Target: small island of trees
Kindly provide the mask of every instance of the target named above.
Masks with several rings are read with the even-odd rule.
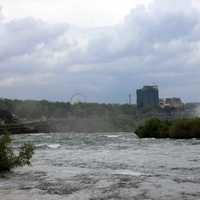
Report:
[[[166,138],[181,139],[200,138],[200,118],[184,119],[178,119],[170,121],[168,120],[161,120],[157,118],[153,118],[145,121],[144,125],[138,127],[135,132],[140,138]]]

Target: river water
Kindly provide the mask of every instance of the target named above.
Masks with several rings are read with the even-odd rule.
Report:
[[[130,200],[177,200],[200,199],[200,140],[190,139],[192,140],[148,139],[139,139],[132,133],[108,133],[80,134],[70,133],[57,134],[44,134],[20,135],[14,136],[14,148],[18,148],[23,142],[32,142],[36,147],[35,153],[32,160],[32,166],[15,169],[12,173],[7,174],[0,178],[0,200],[93,200]]]

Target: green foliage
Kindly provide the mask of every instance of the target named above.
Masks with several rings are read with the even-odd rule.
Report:
[[[152,118],[152,119],[147,120],[143,126],[141,126],[135,131],[136,133],[139,137],[145,137],[149,138],[154,137],[160,137],[160,130],[163,129],[164,129],[164,125],[163,125],[162,121],[156,118]]]
[[[162,121],[158,119],[157,120],[156,118],[145,121],[144,125],[137,128],[135,132],[139,137],[144,138],[154,137],[155,138],[166,138],[183,139],[196,138],[200,138],[200,118],[186,119],[179,119],[172,121]]]
[[[170,128],[169,135],[172,138],[182,139],[186,138],[200,138],[200,118],[196,118],[192,119],[180,119],[175,121]]]
[[[18,166],[30,165],[30,159],[31,159],[34,152],[34,148],[33,145],[29,144],[24,144],[24,145],[20,147],[20,151],[19,151],[18,155],[15,155],[12,148],[11,147],[11,143],[12,141],[9,135],[10,134],[6,134],[0,137],[0,172],[9,171],[13,168],[17,167]]]
[[[62,128],[62,131],[83,131],[87,132],[116,131],[133,131],[136,123],[137,108],[133,105],[123,104],[125,105],[117,104],[106,104],[81,102],[72,104],[68,102],[51,102],[44,100],[40,101],[28,100],[18,100],[0,99],[0,109],[5,109],[16,115],[20,122],[44,119],[50,120],[59,119],[63,120],[65,118],[68,123],[55,125],[51,123],[51,127],[57,127]],[[87,122],[84,125],[83,122]]]
[[[135,116],[137,110],[136,106],[132,105],[124,104],[125,105],[115,104],[110,104],[88,103],[78,103],[72,104],[68,102],[51,102],[44,100],[39,101],[31,100],[19,100],[1,99],[0,97],[0,109],[2,109],[10,111],[10,112],[15,114],[19,119],[26,119],[30,120],[35,119],[39,119],[45,116],[45,117],[50,118],[66,118],[69,116],[85,117],[92,116],[109,116],[122,115]]]

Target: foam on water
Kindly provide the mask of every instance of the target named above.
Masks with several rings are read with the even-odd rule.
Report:
[[[60,147],[62,145],[58,144],[50,144],[46,146],[50,147],[48,148],[56,149]]]
[[[105,135],[106,137],[111,138],[116,138],[122,136],[120,135]]]
[[[35,146],[40,148],[44,147],[53,149],[57,149],[62,146],[60,145],[62,144],[56,144],[58,143],[52,144],[43,143],[41,144],[36,144]]]
[[[115,170],[111,173],[114,174],[128,175],[133,176],[140,176],[145,174],[142,174],[142,173],[129,170]]]

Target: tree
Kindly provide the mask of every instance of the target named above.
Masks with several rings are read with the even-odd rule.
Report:
[[[6,133],[0,137],[0,172],[10,171],[12,169],[18,166],[30,165],[31,164],[30,159],[32,158],[34,151],[34,146],[31,144],[25,144],[21,146],[17,156],[15,153],[14,153],[12,148],[11,145],[12,140],[8,133]]]

